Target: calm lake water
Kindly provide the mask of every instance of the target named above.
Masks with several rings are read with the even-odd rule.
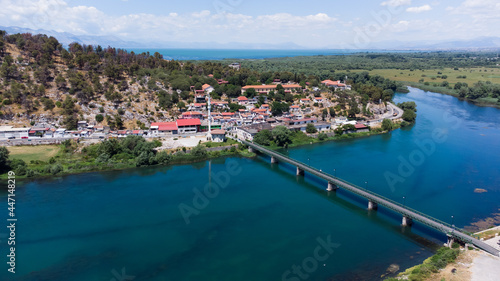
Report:
[[[16,275],[8,273],[5,263],[0,273],[0,280],[313,280],[379,280],[391,264],[406,268],[421,262],[446,240],[444,236],[416,223],[410,230],[400,227],[400,217],[382,208],[377,212],[368,212],[366,201],[341,190],[330,194],[325,191],[326,183],[311,177],[296,178],[293,167],[285,165],[271,165],[268,158],[261,156],[255,159],[225,158],[194,164],[75,175],[20,184],[17,189]],[[476,107],[448,96],[412,89],[410,93],[396,96],[396,102],[412,100],[418,103],[418,119],[416,125],[410,128],[368,138],[306,146],[285,151],[293,157],[400,202],[406,197],[405,204],[443,220],[463,227],[499,212],[500,186],[500,143],[500,110]],[[6,229],[0,230],[0,247],[4,263],[7,256]],[[187,224],[179,209],[179,205],[196,207]],[[7,207],[6,195],[2,193],[0,201],[1,216],[6,224]],[[205,191],[213,197],[202,201],[194,190]],[[398,181],[387,182],[386,175],[396,176]],[[473,193],[476,188],[487,189],[487,193]],[[226,187],[206,186],[208,181]],[[399,166],[407,161],[408,165],[399,173]]]
[[[338,50],[334,49],[326,50],[316,50],[312,49],[306,50],[283,50],[247,49],[173,49],[152,49],[128,48],[127,51],[133,51],[137,54],[145,52],[149,52],[151,55],[157,52],[163,55],[165,59],[172,60],[212,60],[235,59],[261,59],[287,57],[329,55],[347,55],[364,52],[371,53],[386,53],[408,52],[410,51],[384,50]]]

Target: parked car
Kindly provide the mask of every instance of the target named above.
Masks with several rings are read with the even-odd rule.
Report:
[[[10,137],[7,138],[9,139],[15,139],[15,137],[14,136],[10,136]]]

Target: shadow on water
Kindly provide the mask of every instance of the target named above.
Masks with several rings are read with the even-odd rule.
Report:
[[[341,189],[335,192],[330,192],[326,191],[327,183],[326,181],[312,175],[305,174],[305,176],[295,176],[296,168],[288,163],[270,164],[270,158],[266,156],[262,156],[255,159],[262,166],[267,167],[282,176],[291,180],[295,181],[308,190],[353,213],[359,216],[367,218],[371,221],[394,233],[398,233],[403,238],[419,245],[430,251],[435,252],[446,238],[444,234],[426,226],[418,223],[412,225],[412,227],[403,227],[401,224],[402,216],[394,212],[383,207],[379,207],[377,211],[371,211],[367,209],[367,200],[348,191]],[[428,236],[427,238],[422,235]]]

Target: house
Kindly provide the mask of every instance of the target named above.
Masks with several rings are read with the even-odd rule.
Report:
[[[181,119],[203,119],[203,114],[200,112],[193,111],[190,111],[182,113]]]
[[[290,112],[300,112],[300,106],[298,105],[294,105],[290,106]]]
[[[55,128],[51,128],[47,131],[46,132],[44,136],[46,137],[53,138],[55,134],[56,129]]]
[[[308,98],[304,98],[300,100],[300,103],[303,104],[307,104],[311,102],[312,101]]]
[[[151,134],[154,135],[174,135],[178,134],[178,130],[177,123],[175,122],[158,122],[154,123],[151,123],[150,130]]]
[[[196,95],[195,96],[195,103],[205,103],[206,101],[206,95],[204,94],[198,94]]]
[[[3,138],[13,138],[11,137],[17,138],[28,137],[30,129],[31,128],[15,128],[12,126],[0,126],[0,139]]]
[[[132,133],[132,135],[138,136],[142,136],[144,135],[144,131],[142,130],[133,130]]]
[[[308,118],[306,119],[289,120],[285,122],[285,123],[290,130],[295,131],[301,131],[306,132],[307,125],[309,124],[313,124],[315,128],[319,131],[330,130],[331,128],[331,124],[326,122],[320,122],[315,118]]]
[[[241,69],[241,64],[239,63],[233,63],[228,66],[234,69],[239,70]]]
[[[49,128],[31,128],[31,130],[29,130],[28,135],[31,137],[35,137],[35,136],[39,137],[43,137],[44,136],[46,132],[50,130]]]
[[[118,138],[119,137],[126,137],[128,134],[127,130],[121,130],[117,131]]]
[[[348,122],[348,121],[347,117],[343,116],[338,116],[340,117],[336,117],[335,120],[335,124],[343,124],[347,122]]]
[[[323,98],[321,97],[318,97],[314,98],[314,101],[317,103],[322,103],[323,102]]]
[[[62,128],[60,128],[56,130],[54,134],[54,137],[57,138],[61,138],[65,137],[66,131],[66,129]]]
[[[276,85],[249,85],[242,87],[242,93],[244,93],[249,89],[253,88],[259,94],[269,94],[270,91],[276,91],[278,85],[274,84]],[[291,84],[287,85],[283,84],[285,85],[280,85],[284,88],[285,92],[291,92],[293,91],[302,92],[302,87],[298,84]]]
[[[311,123],[316,123],[319,121],[315,118],[307,118],[305,119],[299,119],[286,121],[286,124],[291,126],[292,125],[305,125]]]
[[[212,102],[213,109],[215,107],[217,109],[218,109],[222,110],[230,108],[228,106],[228,102],[218,101],[216,102]]]
[[[207,104],[205,103],[194,103],[190,105],[189,108],[190,111],[194,111],[205,110],[207,108]]]
[[[224,142],[226,139],[226,131],[224,130],[220,130],[216,129],[218,130],[213,130],[211,131],[212,141],[215,142]]]
[[[200,129],[201,124],[201,120],[199,119],[178,119],[176,122],[179,134],[193,133],[197,133]]]
[[[237,98],[239,104],[242,105],[248,104],[249,102],[248,98],[244,96],[241,96]]]
[[[215,90],[212,86],[208,84],[204,84],[202,87],[202,89],[205,93],[209,94]]]
[[[272,128],[271,124],[267,123],[257,123],[259,124],[254,124],[246,126],[242,126],[237,128],[237,135],[238,139],[245,140],[253,141],[253,137],[259,132],[263,130],[272,130]]]
[[[78,121],[77,126],[78,130],[82,130],[87,129],[88,125],[87,121]]]
[[[366,125],[359,123],[358,123],[354,125],[356,130],[356,132],[368,132],[370,131],[369,127],[366,126]]]

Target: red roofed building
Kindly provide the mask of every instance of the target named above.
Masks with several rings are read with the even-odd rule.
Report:
[[[152,134],[177,134],[178,132],[178,130],[176,122],[159,122],[155,123],[152,123],[150,127]]]
[[[202,119],[203,117],[202,113],[201,112],[193,111],[190,111],[182,113],[181,119]]]
[[[255,89],[258,94],[267,94],[271,91],[276,91],[277,85],[250,85],[242,87],[242,93],[245,93],[248,89],[252,88]],[[285,91],[289,91],[290,93],[293,89],[294,90],[298,92],[302,92],[302,87],[298,84],[292,84],[288,85],[286,84],[282,84],[284,85],[280,85],[284,88]]]
[[[247,104],[248,102],[248,98],[244,96],[241,96],[237,98],[238,102],[240,105]]]
[[[176,121],[179,134],[188,133],[195,133],[199,131],[200,129],[201,123],[200,119],[179,119]]]
[[[202,87],[203,92],[208,93],[212,93],[210,92],[214,91],[214,89],[211,85],[207,84],[204,84]]]
[[[320,83],[328,87],[331,87],[335,89],[339,88],[343,90],[347,90],[346,89],[350,90],[351,88],[351,86],[340,82],[340,80],[336,81],[329,80],[325,80]]]

